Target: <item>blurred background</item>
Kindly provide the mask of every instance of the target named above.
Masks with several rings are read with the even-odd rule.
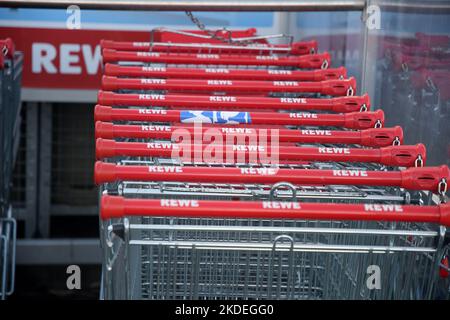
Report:
[[[4,8],[0,9],[0,38],[12,37],[18,50],[24,53],[20,134],[11,190],[14,217],[18,223],[16,285],[11,300],[25,297],[42,298],[87,298],[98,299],[101,257],[98,236],[97,189],[93,182],[94,142],[93,111],[101,75],[99,39],[137,41],[149,41],[151,29],[162,26],[185,30],[197,29],[183,12],[170,12],[91,10],[81,8],[81,29],[69,30],[65,24],[69,13],[64,9]],[[405,144],[425,143],[428,147],[428,165],[450,164],[450,1],[368,1],[367,5],[379,10],[379,17],[358,11],[343,11],[337,6],[334,11],[316,12],[194,12],[209,29],[239,29],[256,28],[259,34],[289,33],[296,40],[317,39],[320,51],[329,51],[334,65],[347,67],[348,73],[358,79],[357,94],[370,93],[373,109],[382,108],[386,114],[386,126],[400,125],[405,129]],[[66,287],[66,267],[72,264],[80,265],[82,272],[82,290],[69,291]],[[39,48],[44,48],[52,58],[47,68],[38,68]],[[73,59],[67,69],[69,55]]]

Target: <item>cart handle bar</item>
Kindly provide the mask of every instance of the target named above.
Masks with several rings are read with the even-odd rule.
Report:
[[[277,147],[278,160],[285,161],[313,161],[378,163],[389,166],[411,167],[425,164],[426,156],[426,147],[422,144],[384,147],[379,149],[368,149],[333,147],[303,147],[281,146]],[[137,142],[117,142],[113,140],[98,138],[96,142],[96,159],[102,159],[120,156],[137,157],[155,157],[188,159],[186,161],[202,161],[194,158],[200,154],[203,160],[204,154],[211,155],[211,144],[196,144],[161,142],[151,142],[147,143]],[[260,161],[268,156],[273,150],[269,143],[268,147],[257,145],[230,145],[214,146],[215,155],[211,157],[216,161],[224,162],[237,159],[247,162],[252,157]]]
[[[345,67],[329,69],[305,70],[274,70],[270,69],[266,70],[256,69],[253,70],[249,69],[207,68],[188,68],[141,66],[125,66],[108,63],[104,67],[104,74],[108,76],[127,77],[158,78],[179,78],[202,79],[240,80],[285,81],[320,81],[336,79],[343,79],[347,78],[347,72]]]
[[[181,53],[179,54],[152,52],[117,51],[112,49],[102,49],[103,63],[107,63],[123,61],[133,62],[152,63],[177,64],[212,65],[238,65],[261,66],[280,66],[313,69],[325,69],[332,64],[329,52],[317,54],[311,54],[296,56],[281,57],[270,55],[235,55],[213,54],[187,54]]]
[[[383,147],[393,145],[399,145],[403,143],[403,129],[399,126],[391,128],[375,128],[358,131],[317,130],[309,129],[299,130],[281,129],[277,129],[278,142],[309,143],[336,144],[356,144],[371,147]],[[191,125],[175,125],[171,126],[157,125],[119,125],[108,122],[97,121],[95,125],[95,137],[108,139],[121,138],[160,139],[178,142],[177,140],[173,140],[173,136],[180,130],[187,131],[193,135],[197,133],[206,134],[211,131],[211,127],[205,127],[197,128]],[[265,134],[270,142],[272,129],[264,129],[244,127],[235,128],[222,126],[213,128],[222,134],[231,136],[239,141],[243,141],[250,136],[260,136]]]
[[[363,111],[370,111],[370,100],[368,95],[327,98],[290,98],[284,97],[280,98],[239,96],[222,96],[191,94],[182,95],[169,93],[165,94],[122,94],[105,91],[99,91],[98,96],[98,104],[108,106],[147,106],[176,107],[206,109],[217,109],[226,108],[254,110],[266,109],[289,110],[322,110],[343,113]]]
[[[118,121],[136,121],[191,124],[204,124],[237,125],[243,126],[248,125],[280,125],[303,126],[322,126],[341,127],[353,129],[365,129],[377,127],[381,127],[384,123],[384,112],[380,109],[373,112],[357,112],[341,114],[291,113],[265,112],[247,112],[213,111],[177,110],[167,110],[144,108],[114,108],[106,106],[96,105],[94,111],[94,115],[95,121],[103,121],[107,122]]]
[[[251,168],[215,167],[164,166],[156,165],[147,166],[139,165],[119,165],[98,161],[95,165],[94,174],[96,184],[109,183],[119,181],[161,181],[215,183],[247,183],[270,184],[277,183],[281,181],[299,185],[352,185],[385,186],[399,187],[411,190],[425,190],[439,193],[441,180],[450,181],[450,171],[448,166],[410,168],[400,171],[373,171],[345,169],[341,170],[299,169],[285,169],[270,167]]]
[[[318,93],[331,96],[352,96],[356,91],[356,79],[353,77],[343,80],[330,80],[315,82],[281,81],[223,80],[183,79],[165,79],[143,78],[123,78],[104,76],[102,78],[102,90],[112,91],[124,89],[133,90],[161,91],[180,92],[192,91],[195,92],[208,92],[249,93],[293,92],[298,93]]]
[[[390,221],[401,222],[434,223],[450,227],[450,203],[442,204],[435,206],[421,206],[386,204],[352,204],[287,202],[265,201],[222,201],[178,199],[130,199],[118,196],[103,195],[101,200],[100,207],[100,215],[102,220],[121,218],[128,216],[148,216],[189,218],[193,217],[218,218],[284,219],[330,220],[345,221],[353,220],[358,221]]]

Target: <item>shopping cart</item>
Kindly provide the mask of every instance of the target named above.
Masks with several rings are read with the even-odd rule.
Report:
[[[0,291],[0,299],[3,300],[8,296],[12,294],[14,290],[15,274],[15,262],[16,240],[16,220],[12,216],[12,208],[10,205],[4,217],[0,217]]]
[[[15,251],[16,223],[12,215],[12,209],[10,201],[11,178],[18,147],[19,140],[20,116],[21,105],[20,98],[20,88],[23,64],[23,56],[21,52],[17,52],[11,39],[0,40],[0,150],[1,155],[0,158],[0,299],[4,299],[14,291]]]
[[[338,72],[324,73],[330,62],[328,54],[277,55],[272,52],[235,55],[234,48],[210,48],[211,52],[193,52],[195,45],[134,44],[103,42],[105,74],[95,110],[96,130],[96,155],[95,178],[100,188],[100,229],[103,257],[102,297],[108,299],[427,299],[438,297],[441,288],[448,292],[448,283],[438,277],[447,273],[448,246],[446,228],[449,223],[450,210],[445,194],[450,173],[448,167],[425,167],[426,154],[424,145],[402,145],[403,133],[401,127],[383,128],[384,116],[382,111],[370,112],[368,96],[352,96],[356,91],[355,81]],[[203,134],[209,130],[234,137],[218,147],[220,154],[215,160],[194,157],[196,153],[203,154],[208,147],[202,140],[198,142],[179,140],[178,132]],[[276,148],[278,163],[267,163],[251,157],[264,149],[255,148],[248,136],[277,133],[266,141],[266,149]],[[190,148],[190,156],[173,155],[182,148]],[[192,79],[185,79],[183,72],[194,74]],[[370,276],[374,272],[380,275],[374,282]],[[315,68],[320,70],[301,70],[297,68]]]
[[[449,205],[431,206],[351,204],[322,204],[272,201],[252,202],[165,199],[157,200],[102,196],[101,219],[113,221],[107,228],[105,254],[106,272],[104,281],[108,289],[105,293],[106,298],[195,299],[236,299],[240,298],[315,299],[359,299],[370,298],[393,299],[417,299],[432,298],[437,284],[439,265],[444,252],[445,227],[433,228],[428,223],[448,225]],[[367,275],[372,269],[380,267],[379,290],[371,290]]]

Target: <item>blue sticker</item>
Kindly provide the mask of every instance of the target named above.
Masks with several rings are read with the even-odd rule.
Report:
[[[216,111],[180,111],[180,119],[181,123],[194,123],[217,124],[247,124],[251,123],[250,113],[246,112],[232,112],[226,111],[222,112]]]

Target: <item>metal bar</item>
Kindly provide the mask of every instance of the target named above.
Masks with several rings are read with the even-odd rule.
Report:
[[[37,212],[38,196],[37,192],[38,184],[38,123],[39,107],[37,103],[31,102],[26,104],[27,111],[26,116],[26,120],[27,124],[26,129],[26,193],[25,198],[26,204],[26,215],[24,216],[25,222],[25,237],[30,238],[33,236],[36,230],[37,220]]]
[[[165,242],[161,241],[141,240],[132,240],[128,243],[131,245],[156,245],[180,248],[183,249],[190,249],[194,248],[198,250],[236,250],[273,251],[273,243],[266,244],[264,243],[226,242],[222,243],[197,241],[169,241]],[[368,246],[360,245],[332,245],[310,244],[294,244],[293,252],[335,252],[364,253],[411,252],[436,252],[436,249],[432,247],[411,247],[389,246],[380,246],[372,245]],[[278,251],[287,251],[291,250],[291,245],[281,244],[276,246]]]
[[[118,0],[114,1],[94,0],[80,0],[75,3],[85,9],[131,10],[137,10],[192,11],[360,11],[364,9],[365,5],[365,0],[329,0],[325,1],[291,0],[276,1],[276,0],[247,0],[213,1],[203,0],[190,1],[186,0],[182,1],[176,0],[156,0],[152,1],[144,0]],[[1,6],[9,7],[50,8],[66,8],[74,3],[72,0],[3,0]]]
[[[309,227],[283,227],[283,233],[308,233],[331,234],[347,234],[370,235],[381,235],[404,236],[415,236],[432,237],[439,236],[437,231],[396,230],[362,229],[329,228]],[[162,231],[160,230],[171,231],[195,231],[224,232],[271,232],[275,233],[280,231],[280,227],[248,226],[220,226],[208,225],[204,226],[190,225],[177,225],[141,224],[130,224],[129,226],[130,230],[155,230]]]
[[[166,11],[305,11],[315,12],[322,11],[361,11],[365,9],[366,4],[366,0],[324,0],[320,1],[302,0],[285,0],[281,1],[271,0],[244,0],[216,1],[200,0],[192,1],[186,0],[182,1],[176,0],[156,0],[152,1],[144,0],[80,0],[75,3],[85,9],[124,10],[143,10]],[[413,13],[422,12],[446,12],[450,11],[450,5],[447,1],[400,3],[397,1],[380,1],[376,3],[382,10],[389,11],[411,12]],[[3,7],[51,8],[66,8],[74,3],[72,0],[3,0],[0,4]]]

